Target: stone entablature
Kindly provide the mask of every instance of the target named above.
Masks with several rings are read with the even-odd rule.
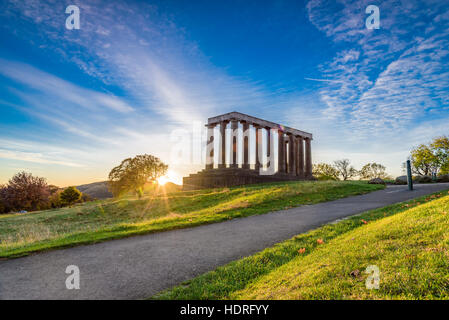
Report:
[[[238,112],[232,112],[209,118],[208,119],[208,125],[215,125],[220,124],[224,121],[230,122],[231,120],[244,121],[249,124],[256,124],[263,128],[278,128],[282,125],[269,121],[265,120]],[[285,134],[290,133],[296,136],[301,136],[305,138],[308,138],[312,140],[312,134],[296,129],[285,126],[282,126]]]

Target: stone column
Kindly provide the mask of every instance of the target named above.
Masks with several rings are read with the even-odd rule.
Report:
[[[302,178],[304,178],[304,146],[303,139],[301,136],[297,136],[297,175]]]
[[[271,128],[269,127],[265,127],[267,133],[266,138],[267,136],[267,168],[271,168],[269,167],[273,164],[270,163],[271,149]]]
[[[312,165],[311,146],[311,140],[310,138],[306,138],[305,141],[305,176],[308,178],[312,176]]]
[[[220,123],[220,129],[221,143],[219,151],[220,152],[219,156],[219,160],[218,167],[219,168],[221,169],[226,168],[226,127],[228,123],[228,121],[223,121],[221,122]]]
[[[260,150],[259,151],[260,146],[259,131],[260,126],[257,124],[253,124],[253,126],[255,130],[255,138],[256,136],[255,142],[256,146],[255,155],[255,169],[259,174],[260,164],[259,156]]]
[[[284,135],[283,131],[279,129],[278,132],[278,172],[281,173],[285,173],[286,164],[285,163],[285,144]]]
[[[243,163],[242,168],[245,169],[250,169],[249,158],[249,123],[245,121],[242,122],[243,126],[243,149],[244,147],[243,154]]]
[[[284,173],[288,174],[288,154],[287,150],[288,138],[286,135],[284,138],[284,162],[285,166]]]
[[[288,135],[289,141],[289,174],[292,175],[296,175],[296,157],[295,138],[293,134],[289,133]]]
[[[213,169],[214,163],[214,130],[215,124],[208,124],[207,127],[207,137],[206,158],[206,170],[210,170]]]
[[[237,157],[237,153],[238,143],[237,139],[238,135],[238,121],[236,120],[232,120],[231,123],[231,128],[232,132],[231,137],[231,163],[230,167],[233,168],[238,168]]]

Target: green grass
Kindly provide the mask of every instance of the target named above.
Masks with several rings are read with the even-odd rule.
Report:
[[[275,245],[256,254],[230,263],[158,294],[152,299],[392,299],[409,298],[424,299],[433,298],[449,299],[449,199],[448,192],[444,191],[436,194],[370,211],[333,224],[329,224]],[[368,265],[377,265],[380,269],[380,290],[366,290],[365,281],[367,275],[363,273]],[[357,274],[357,269],[360,273],[354,277],[349,274]],[[323,240],[322,244],[318,244],[318,239]]]
[[[352,182],[292,182],[252,185],[252,186],[161,194],[140,199],[122,199],[91,202],[72,207],[22,214],[0,215],[0,258],[10,258],[26,255],[34,252],[102,241],[136,235],[189,227],[274,211],[307,204],[311,204],[369,192],[383,188],[383,186],[369,184],[362,182],[350,181]]]

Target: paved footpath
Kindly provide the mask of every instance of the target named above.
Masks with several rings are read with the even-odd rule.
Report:
[[[441,184],[415,185],[415,190],[411,192],[407,190],[407,186],[390,186],[384,190],[313,205],[308,205],[281,211],[186,229],[158,233],[43,253],[16,259],[0,261],[0,299],[137,299],[149,297],[160,291],[232,261],[255,253],[276,243],[319,226],[345,217],[449,188],[449,183]],[[68,265],[77,265],[80,270],[80,290],[68,290],[64,284],[68,276],[65,272]]]

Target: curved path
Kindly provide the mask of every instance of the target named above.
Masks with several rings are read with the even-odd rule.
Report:
[[[186,229],[158,233],[43,253],[11,260],[0,261],[0,299],[134,299],[145,298],[165,289],[236,259],[253,254],[276,243],[329,222],[365,211],[449,188],[449,183],[441,184],[416,185],[414,191],[409,192],[406,186],[390,186],[384,190],[313,205],[308,205],[281,211]],[[68,276],[65,272],[68,265],[77,265],[80,271],[80,290],[68,290],[65,285]]]

